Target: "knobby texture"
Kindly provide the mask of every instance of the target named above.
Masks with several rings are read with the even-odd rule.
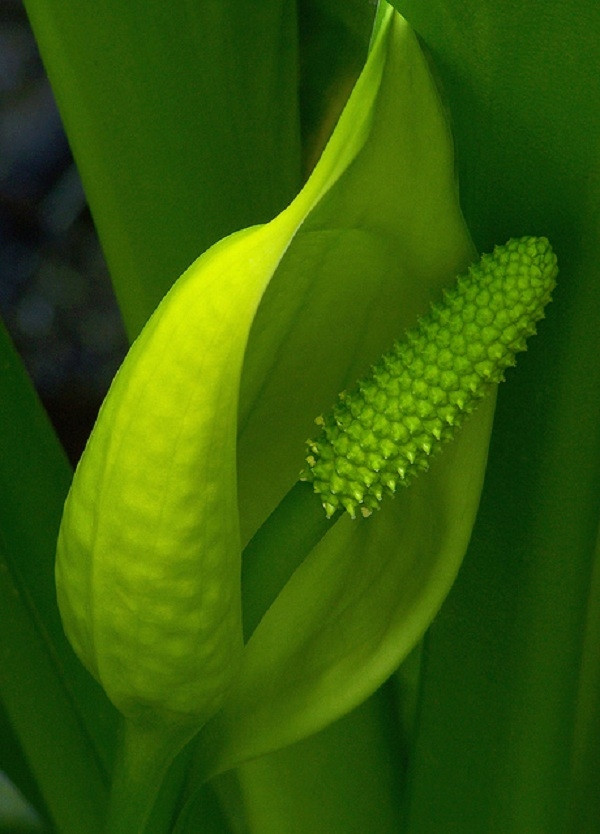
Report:
[[[387,494],[394,497],[398,484],[407,486],[419,472],[428,471],[430,456],[438,452],[487,393],[504,378],[505,369],[515,364],[515,354],[526,349],[526,339],[534,333],[554,286],[557,270],[555,257],[546,238],[517,238],[480,259],[427,315],[385,354],[356,388],[342,394],[332,413],[316,421],[324,426],[320,435],[308,444],[307,466],[300,478],[313,482],[314,491],[319,494],[328,518],[342,507],[354,518],[358,509],[367,518]]]

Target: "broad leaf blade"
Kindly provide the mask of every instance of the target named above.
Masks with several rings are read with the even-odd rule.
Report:
[[[584,724],[578,690],[586,623],[598,615],[597,605],[588,611],[596,542],[600,489],[600,375],[597,312],[600,307],[600,156],[597,138],[600,133],[599,79],[600,7],[594,0],[525,4],[512,0],[500,4],[487,0],[404,0],[396,3],[427,43],[440,70],[453,118],[465,214],[479,246],[527,230],[547,235],[557,251],[560,271],[553,304],[513,383],[500,390],[484,496],[470,551],[458,581],[429,637],[412,786],[411,832],[502,830],[568,832],[579,810],[585,818],[589,783],[572,799],[573,780],[584,764],[574,758],[587,746],[598,749],[598,724],[590,721],[585,742],[572,734]]]
[[[70,480],[70,468],[24,370],[4,330],[0,328],[2,372],[0,376],[0,478],[2,498],[0,505],[0,596],[2,609],[0,681],[0,696],[54,821],[65,831],[80,831],[83,824],[91,831],[100,829],[101,813],[106,794],[115,717],[101,692],[76,660],[64,636],[56,605],[53,573],[55,542],[64,497]]]
[[[26,5],[95,220],[128,331],[134,337],[177,276],[213,242],[239,228],[270,219],[290,199],[298,187],[300,160],[297,104],[296,17],[283,0],[257,4],[248,0],[224,0],[218,3],[169,2],[149,4],[143,0],[105,0],[99,7],[84,0],[28,0]]]

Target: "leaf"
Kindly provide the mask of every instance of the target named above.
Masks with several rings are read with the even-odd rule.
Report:
[[[240,781],[249,829],[253,832],[327,832],[331,834],[346,834],[362,831],[372,834],[397,834],[402,824],[399,789],[402,770],[398,755],[397,738],[393,730],[393,703],[390,688],[384,688],[350,714],[329,726],[326,730],[278,752],[247,763],[236,771]]]
[[[598,64],[600,60],[600,6],[592,0],[524,4],[513,0],[500,4],[487,0],[403,0],[397,4],[430,48],[441,75],[453,121],[465,214],[478,246],[527,229],[550,237],[561,268],[551,308],[511,384],[500,390],[480,515],[461,574],[429,636],[425,656],[418,735],[410,786],[412,796],[408,827],[411,834],[459,829],[464,834],[485,830],[557,832],[595,830],[583,822],[597,803],[593,757],[581,760],[582,751],[600,749],[599,724],[587,710],[595,677],[586,643],[593,640],[600,610],[594,584],[600,475],[600,336],[597,324],[600,295],[600,111]]]
[[[8,780],[18,793],[27,807],[42,819],[47,817],[47,812],[44,801],[16,736],[3,707],[0,702],[0,771],[4,779]]]
[[[331,150],[354,139],[357,119],[371,106],[370,132],[359,155],[304,222],[270,284],[254,322],[246,358],[240,411],[239,470],[240,509],[246,539],[257,527],[297,476],[304,439],[310,432],[311,421],[422,311],[473,254],[457,202],[450,135],[427,65],[408,24],[388,9],[373,50],[315,174]],[[246,645],[240,681],[220,715],[206,728],[207,770],[216,771],[298,740],[328,724],[367,697],[385,680],[424,632],[452,584],[467,545],[483,476],[493,403],[488,401],[429,473],[367,523],[342,519],[293,575]],[[373,66],[385,62],[380,82]]]
[[[343,108],[350,91],[364,64],[372,28],[375,7],[360,0],[348,0],[341,4],[335,0],[301,0],[298,4],[298,33],[300,57],[299,94],[304,169],[310,172],[316,163]]]
[[[331,144],[319,167],[291,204],[268,224],[250,227],[221,240],[194,262],[165,297],[130,350],[112,384],[76,472],[64,512],[57,553],[56,577],[63,622],[76,652],[124,714],[137,719],[145,710],[195,716],[193,703],[207,687],[211,709],[215,697],[202,666],[207,654],[216,668],[215,685],[221,691],[221,666],[235,665],[233,660],[241,629],[238,600],[239,552],[235,459],[239,381],[247,339],[258,304],[281,259],[306,216],[352,160],[367,130],[368,109],[351,142]],[[129,675],[122,670],[148,642],[147,630],[135,628],[141,618],[157,647],[147,666],[139,662]],[[216,600],[212,581],[226,586]],[[169,639],[175,632],[179,641],[174,651]],[[165,569],[177,578],[170,584],[164,577]],[[374,74],[381,72],[381,62],[373,66]]]
[[[3,614],[0,641],[0,697],[53,819],[63,832],[100,830],[101,813],[106,799],[114,716],[102,693],[80,666],[64,637],[56,605],[53,576],[54,549],[62,505],[70,478],[70,468],[22,366],[3,328],[0,327],[0,488],[0,606]]]
[[[86,0],[27,0],[26,7],[91,207],[129,334],[134,337],[175,279],[203,251],[220,238],[244,226],[269,220],[296,193],[300,175],[299,125],[297,95],[296,19],[285,0],[266,0],[258,6],[251,0],[222,0],[218,3],[192,3],[182,0],[149,5],[143,0],[104,0],[101,12]]]

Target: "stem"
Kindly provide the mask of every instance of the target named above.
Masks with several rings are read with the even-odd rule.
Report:
[[[244,550],[242,564],[243,613],[244,621],[244,639],[248,639],[291,575],[342,514],[338,511],[332,518],[327,519],[319,498],[313,491],[312,484],[298,480],[255,534]]]
[[[169,768],[195,732],[187,726],[139,724],[125,718],[120,748],[115,766],[106,826],[106,834],[144,834]],[[161,803],[161,820],[152,819],[152,834],[169,830],[176,795],[183,777],[183,769],[179,768],[168,785],[171,801]]]

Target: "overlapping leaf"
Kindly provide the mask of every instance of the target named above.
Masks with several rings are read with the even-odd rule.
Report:
[[[488,831],[593,831],[599,818],[597,780],[600,721],[589,704],[599,704],[597,627],[600,617],[594,582],[600,474],[600,344],[597,316],[600,303],[600,105],[598,66],[600,62],[600,5],[594,0],[552,0],[543,4],[486,0],[393,0],[426,43],[440,71],[451,111],[460,170],[462,202],[473,238],[482,249],[514,233],[531,232],[549,236],[561,265],[558,283],[547,318],[509,385],[501,388],[485,489],[469,555],[448,604],[429,636],[420,694],[419,723],[410,788],[409,831]]]
[[[146,0],[105,0],[100,9],[85,0],[26,0],[25,4],[84,185],[128,332],[135,336],[178,275],[208,246],[238,228],[271,219],[295,194],[299,177],[299,139],[297,101],[297,45],[295,12],[285,0],[221,0],[217,3],[168,2],[147,4]]]
[[[53,578],[53,561],[58,519],[70,477],[70,469],[10,340],[0,323],[0,549],[0,703],[18,737],[49,813],[64,832],[78,832],[84,817],[90,832],[100,831],[100,815],[106,796],[115,718],[100,688],[91,685],[64,637],[56,605]],[[0,750],[0,766],[9,768],[11,750]],[[81,781],[73,776],[73,767],[80,774]],[[57,759],[57,745],[64,754]],[[86,791],[80,788],[85,779]]]

